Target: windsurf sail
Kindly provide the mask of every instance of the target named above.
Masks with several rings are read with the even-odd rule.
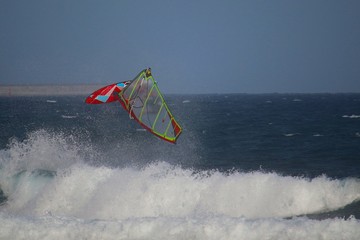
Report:
[[[168,106],[165,101],[151,73],[151,68],[142,70],[132,81],[118,83],[106,86],[96,91],[86,99],[86,103],[92,104],[109,103],[118,100],[126,111],[128,112],[130,118],[136,120],[142,127],[158,137],[168,142],[175,143],[182,131],[182,129],[171,113]]]
[[[130,81],[124,81],[126,82],[121,82],[109,85],[99,89],[94,92],[89,96],[86,98],[85,102],[89,104],[97,104],[108,103],[119,100],[118,93],[120,93],[123,88],[126,87],[129,82]]]

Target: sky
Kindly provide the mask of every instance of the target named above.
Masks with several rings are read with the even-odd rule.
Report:
[[[104,85],[132,79],[144,68],[151,67],[160,89],[165,93],[193,94],[198,93],[285,93],[360,92],[360,0],[221,0],[191,1],[155,0],[151,1],[127,0],[0,0],[0,85],[22,85],[97,84]]]

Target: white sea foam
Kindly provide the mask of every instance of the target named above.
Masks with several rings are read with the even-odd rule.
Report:
[[[78,117],[74,115],[73,115],[62,115],[61,117],[65,119],[73,119]]]
[[[12,198],[6,208],[9,213],[20,213],[24,212],[29,215],[40,216],[50,212],[58,216],[76,217],[87,219],[125,219],[135,217],[139,218],[164,216],[171,217],[176,217],[216,215],[225,215],[231,217],[261,218],[268,217],[286,217],[340,208],[360,198],[360,183],[353,179],[341,180],[331,180],[325,177],[319,177],[311,180],[307,179],[290,177],[283,177],[273,173],[234,173],[228,176],[218,172],[208,173],[196,173],[163,163],[157,163],[140,170],[136,170],[132,168],[114,169],[103,167],[95,167],[84,164],[75,164],[68,168],[58,171],[57,176],[50,178],[46,176],[37,176],[33,173],[28,172],[17,178],[18,183],[12,188],[3,183],[4,193]]]
[[[35,218],[29,218],[9,216],[5,214],[0,214],[0,222],[1,226],[0,239],[25,239],[29,240],[36,239],[86,239],[90,240],[107,239],[164,239],[168,240],[175,239],[233,240],[277,239],[281,240],[285,239],[298,240],[310,239],[335,240],[343,239],[350,240],[358,240],[360,237],[360,222],[355,219],[331,219],[319,221],[300,218],[288,220],[280,219],[261,219],[251,220],[243,218],[231,218],[224,216],[220,216],[205,218],[174,218],[168,217],[146,218],[131,218],[123,220],[106,221],[102,220],[94,220],[90,221],[81,219],[67,218],[62,218],[50,216]]]
[[[141,132],[145,132],[147,130],[143,128],[137,128],[136,131]]]
[[[297,135],[301,135],[298,133],[285,133],[287,134],[282,134],[286,137],[292,137]]]
[[[353,114],[351,115],[345,115],[341,116],[344,118],[348,118],[355,119],[360,118],[360,115],[357,115]]]
[[[202,171],[198,172],[161,162],[150,164],[139,169],[131,167],[121,168],[113,168],[89,165],[78,150],[81,146],[74,140],[62,135],[53,135],[43,131],[32,134],[25,142],[13,142],[8,149],[0,151],[0,184],[9,201],[0,207],[0,239],[65,239],[228,239],[358,239],[360,235],[360,222],[355,219],[330,219],[318,221],[305,218],[283,219],[292,216],[338,209],[360,199],[360,183],[358,179],[349,178],[340,180],[332,179],[322,176],[312,179],[279,175],[275,173],[253,172],[249,173],[237,172],[226,174],[216,171],[208,172]],[[56,175],[44,174],[35,170],[56,171]]]
[[[324,135],[317,133],[312,135],[315,137],[320,137],[324,136]]]

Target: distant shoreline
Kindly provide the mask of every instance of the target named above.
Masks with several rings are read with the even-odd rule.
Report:
[[[85,96],[90,94],[96,90],[105,86],[98,84],[76,84],[72,85],[0,85],[0,97],[25,96],[60,96],[79,95],[83,95]],[[309,95],[320,94],[324,95],[343,94],[360,94],[360,92],[317,92],[312,93],[310,92],[306,93],[296,92],[271,92],[267,93],[164,93],[167,95],[231,95],[236,94],[247,95],[277,95],[275,94],[284,95]]]
[[[0,87],[0,96],[4,97],[5,96],[9,97],[14,96],[47,96],[80,95],[88,95],[102,86],[100,85],[56,85],[52,86],[46,85],[8,85],[8,86],[4,85]]]

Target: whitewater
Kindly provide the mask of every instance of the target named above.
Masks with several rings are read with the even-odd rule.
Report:
[[[161,161],[140,167],[135,166],[118,168],[89,164],[80,151],[84,146],[77,144],[74,136],[70,137],[41,130],[29,134],[28,138],[21,142],[13,140],[9,147],[0,151],[1,171],[1,187],[8,200],[1,205],[0,220],[1,230],[0,239],[197,239],[358,239],[360,235],[360,222],[353,216],[340,218],[312,219],[303,215],[314,213],[327,212],[339,209],[360,200],[360,180],[355,178],[333,179],[323,176],[312,178],[283,176],[276,173],[259,171],[247,172],[234,171],[222,172],[216,170],[206,171],[187,169]],[[86,157],[97,155],[88,147]]]

